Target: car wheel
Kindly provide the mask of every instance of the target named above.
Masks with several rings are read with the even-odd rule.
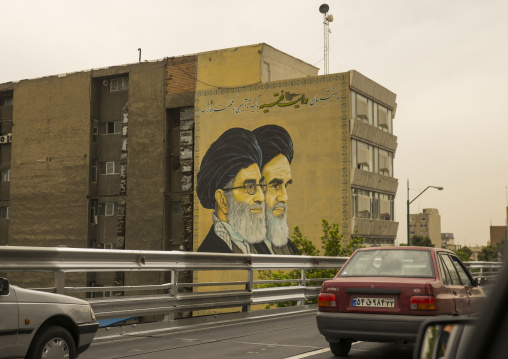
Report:
[[[67,330],[58,326],[48,326],[42,328],[35,336],[25,359],[76,359],[76,352],[74,340]]]
[[[336,356],[347,356],[350,351],[352,343],[352,340],[348,339],[340,339],[339,342],[329,342],[330,349],[332,353]]]

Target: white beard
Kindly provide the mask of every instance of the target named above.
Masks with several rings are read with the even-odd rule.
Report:
[[[258,243],[263,241],[266,235],[265,216],[265,206],[261,203],[256,203],[249,205],[243,202],[238,202],[230,191],[225,193],[228,207],[227,218],[228,222],[236,232],[240,235],[248,242],[252,244]],[[261,208],[261,213],[255,213],[251,212],[251,208]]]
[[[265,206],[266,215],[267,237],[266,237],[275,247],[281,247],[286,245],[288,241],[288,237],[289,231],[287,223],[287,208],[285,202],[277,202],[273,207],[269,207],[267,203]],[[283,206],[284,210],[283,214],[276,216],[273,215],[273,210]]]

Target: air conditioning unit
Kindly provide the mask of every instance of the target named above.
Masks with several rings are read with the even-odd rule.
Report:
[[[6,144],[12,142],[12,134],[7,134],[9,135],[0,136],[0,144]]]

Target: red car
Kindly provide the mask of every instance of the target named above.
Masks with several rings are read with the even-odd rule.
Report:
[[[322,286],[318,301],[317,327],[328,342],[333,355],[347,356],[354,341],[374,341],[415,342],[422,322],[430,316],[443,315],[471,315],[479,312],[486,297],[484,292],[458,257],[451,250],[423,247],[371,247],[357,250],[344,265],[334,279],[325,281]]]

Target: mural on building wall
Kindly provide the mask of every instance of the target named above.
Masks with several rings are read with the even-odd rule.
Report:
[[[297,250],[288,238],[287,209],[286,203],[288,198],[287,188],[292,182],[290,165],[293,158],[293,142],[288,132],[279,125],[264,125],[252,131],[242,128],[232,128],[227,130],[212,144],[203,157],[197,179],[196,193],[203,208],[215,210],[212,214],[213,224],[197,251],[202,252],[273,254],[296,254]]]
[[[258,84],[239,88],[209,88],[197,91],[195,99],[195,145],[194,149],[195,187],[193,226],[193,250],[201,252],[276,254],[295,254],[295,248],[289,239],[294,226],[299,226],[308,238],[318,246],[322,219],[327,218],[340,224],[342,234],[349,235],[350,190],[348,186],[350,171],[349,137],[349,79],[347,73]]]

